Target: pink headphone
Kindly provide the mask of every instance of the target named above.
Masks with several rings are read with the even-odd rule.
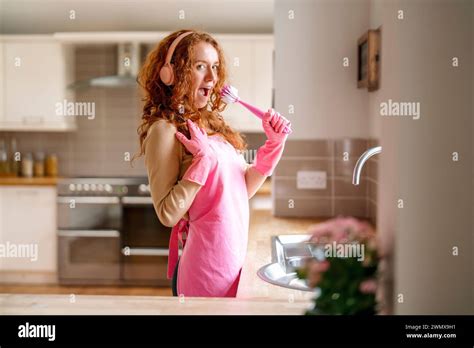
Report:
[[[167,53],[166,59],[164,64],[160,71],[160,77],[163,83],[168,86],[172,85],[174,82],[174,78],[173,65],[170,63],[173,55],[174,51],[181,40],[188,35],[194,33],[192,32],[185,32],[177,37],[173,42],[170,47]]]

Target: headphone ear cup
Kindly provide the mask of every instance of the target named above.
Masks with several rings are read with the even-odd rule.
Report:
[[[173,84],[174,78],[173,70],[171,65],[170,64],[166,64],[161,68],[160,73],[160,77],[163,83],[168,86],[172,84]]]

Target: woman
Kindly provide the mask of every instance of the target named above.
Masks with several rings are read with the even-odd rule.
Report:
[[[261,122],[268,140],[258,149],[254,163],[248,166],[242,153],[247,147],[241,135],[229,127],[219,113],[226,108],[219,94],[227,79],[224,55],[220,45],[207,33],[191,30],[180,30],[165,37],[147,57],[138,79],[145,93],[142,122],[138,130],[140,141],[140,155],[144,154],[154,208],[162,224],[172,227],[168,264],[168,278],[173,277],[173,295],[208,297],[235,297],[246,252],[249,222],[249,208],[248,201],[273,171],[281,156],[287,135],[282,132],[288,120],[270,109]],[[183,245],[183,251],[178,263],[178,244],[180,240]]]

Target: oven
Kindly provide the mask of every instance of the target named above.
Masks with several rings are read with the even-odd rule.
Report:
[[[162,225],[156,215],[150,194],[147,177],[136,178],[81,178],[63,179],[58,182],[58,195],[57,199],[58,215],[57,229],[58,245],[58,281],[63,284],[117,284],[170,286],[171,282],[167,277],[168,246],[171,228]]]

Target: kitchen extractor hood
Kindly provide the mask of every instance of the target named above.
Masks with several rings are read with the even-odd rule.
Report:
[[[109,88],[122,87],[130,87],[137,86],[136,80],[138,73],[140,61],[140,48],[138,42],[129,42],[125,43],[119,43],[117,49],[117,75],[103,76],[76,82],[67,87],[71,89],[76,89],[90,87],[105,87]]]

